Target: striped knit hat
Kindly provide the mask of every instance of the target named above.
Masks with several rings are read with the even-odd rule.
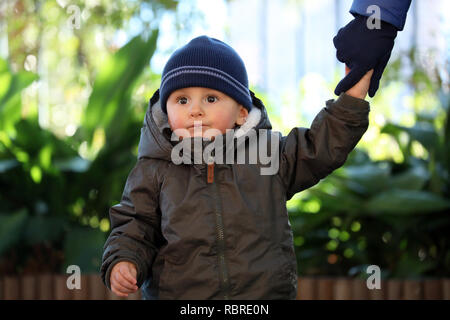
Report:
[[[248,78],[244,62],[233,48],[219,40],[205,36],[201,36],[191,40],[189,43],[175,51],[170,57],[163,70],[160,88],[161,109],[167,114],[166,104],[168,98],[172,92],[180,88],[193,87],[204,87],[214,89],[222,92],[231,97],[250,111],[252,105],[252,101],[248,86]]]

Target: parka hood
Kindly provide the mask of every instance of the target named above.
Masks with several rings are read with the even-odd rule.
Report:
[[[147,110],[141,131],[140,141],[138,148],[138,159],[143,158],[151,158],[171,161],[172,148],[180,141],[171,141],[172,131],[168,122],[168,118],[167,114],[163,112],[161,108],[158,88],[149,101],[149,106]],[[233,132],[222,134],[224,143],[225,143],[227,134],[231,134],[237,141],[234,147],[237,147],[243,140],[238,138],[245,135],[251,129],[257,130],[262,129],[270,130],[272,127],[265,107],[260,99],[256,97],[254,93],[250,91],[252,99],[252,108],[245,123],[241,126],[237,126]],[[193,144],[195,140],[201,140],[203,148],[213,141],[200,137],[184,138],[183,140],[189,139]]]

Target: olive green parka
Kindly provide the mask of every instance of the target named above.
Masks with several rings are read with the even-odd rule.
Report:
[[[118,261],[132,261],[137,266],[137,282],[145,299],[295,299],[297,292],[297,265],[293,244],[293,236],[285,203],[295,194],[314,185],[344,163],[368,127],[369,103],[342,93],[336,100],[329,100],[313,121],[310,128],[295,127],[286,137],[273,130],[263,103],[251,92],[253,106],[245,124],[240,127],[235,139],[222,143],[223,149],[218,148],[219,152],[231,149],[234,154],[234,163],[213,163],[214,159],[194,161],[197,151],[182,152],[183,159],[193,160],[177,164],[172,161],[174,148],[181,142],[172,141],[166,114],[162,112],[159,102],[159,91],[156,91],[150,101],[141,132],[137,163],[128,176],[120,203],[110,208],[111,233],[105,244],[101,272],[104,283],[110,289],[110,271]],[[278,147],[268,153],[279,162],[276,174],[261,174],[261,169],[269,166],[259,160],[255,163],[235,163],[238,150],[248,152],[255,141],[245,135],[254,131],[259,142],[259,129],[266,129],[272,139],[277,139]],[[202,151],[212,142],[198,137],[191,140],[201,139]]]

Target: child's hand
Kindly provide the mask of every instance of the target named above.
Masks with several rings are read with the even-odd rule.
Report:
[[[372,69],[371,69],[361,78],[359,82],[355,84],[355,85],[345,92],[348,95],[361,99],[365,99],[366,96],[368,92],[372,75],[374,70]],[[350,70],[346,65],[346,73],[347,75],[350,71]]]
[[[121,261],[114,266],[111,272],[110,281],[111,286],[111,290],[118,296],[127,297],[129,293],[133,293],[138,290],[136,278],[137,272],[137,268],[133,263],[126,261]]]

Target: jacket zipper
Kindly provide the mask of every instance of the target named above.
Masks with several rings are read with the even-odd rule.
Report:
[[[229,299],[229,277],[225,259],[225,250],[224,229],[221,209],[220,196],[218,191],[218,187],[216,183],[214,183],[214,160],[211,156],[208,160],[207,169],[207,183],[212,184],[215,207],[216,223],[216,227],[218,247],[218,261],[219,265],[221,286],[224,293],[224,299],[227,300]]]
[[[214,163],[212,162],[207,164],[207,183],[213,183],[214,181]]]

